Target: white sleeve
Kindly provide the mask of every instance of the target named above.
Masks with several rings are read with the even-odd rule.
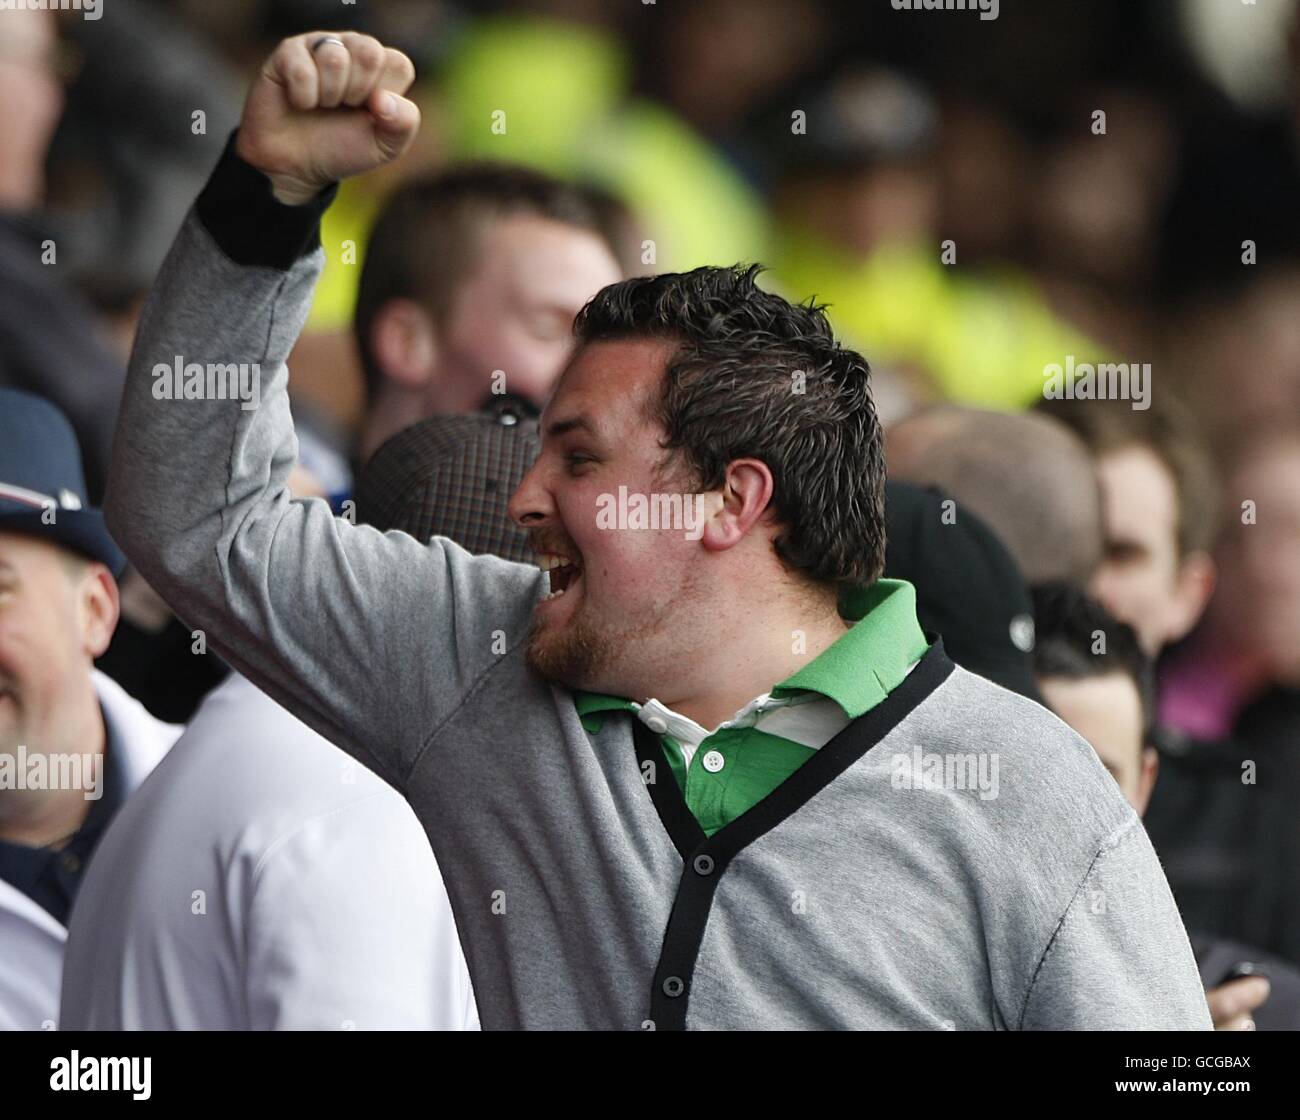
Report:
[[[246,996],[251,1029],[363,1030],[368,1029],[477,1029],[478,1021],[468,975],[442,880],[423,831],[409,807],[395,791],[385,789],[309,821],[269,849],[258,868],[246,931]]]

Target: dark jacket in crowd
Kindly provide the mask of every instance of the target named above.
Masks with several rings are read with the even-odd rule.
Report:
[[[24,216],[0,212],[0,386],[22,389],[53,401],[71,421],[82,450],[89,500],[96,505],[102,498],[125,370],[98,335],[93,312],[89,304],[66,282],[59,261],[65,257],[56,241],[52,246],[53,263],[42,263],[50,250],[46,235]]]
[[[1159,855],[1188,928],[1253,945],[1300,965],[1300,812],[1300,694],[1277,691],[1256,701],[1243,715],[1229,740],[1209,743],[1162,731],[1159,740],[1161,770],[1144,822]]]

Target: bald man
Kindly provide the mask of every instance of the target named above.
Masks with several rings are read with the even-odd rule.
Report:
[[[892,426],[886,433],[886,460],[891,478],[921,486],[938,486],[956,501],[958,518],[963,507],[985,521],[1010,552],[1030,585],[1058,579],[1085,585],[1102,559],[1101,497],[1092,460],[1085,443],[1058,421],[1038,414],[1014,414],[945,405],[922,410]]]

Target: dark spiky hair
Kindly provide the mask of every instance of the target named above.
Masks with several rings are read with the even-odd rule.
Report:
[[[740,458],[755,458],[767,464],[774,478],[773,508],[782,529],[774,543],[778,556],[791,568],[821,584],[871,584],[883,569],[885,536],[883,439],[869,390],[869,365],[863,357],[837,343],[821,305],[793,303],[758,286],[759,265],[735,266],[631,279],[605,288],[579,313],[574,330],[580,344],[641,338],[667,339],[677,344],[651,412],[665,429],[664,449],[681,452],[698,488],[705,491],[721,485],[728,463]]]

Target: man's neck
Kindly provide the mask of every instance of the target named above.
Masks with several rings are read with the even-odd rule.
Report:
[[[746,610],[743,618],[732,619],[722,640],[711,643],[711,653],[703,659],[692,659],[691,672],[669,696],[654,697],[673,710],[709,730],[730,719],[755,697],[766,693],[815,659],[844,635],[849,625],[839,614],[833,599],[813,605],[754,604],[754,611]]]
[[[83,824],[93,803],[85,797],[85,788],[54,789],[6,789],[0,793],[0,840],[35,847],[56,845],[72,836]],[[97,756],[101,775],[105,762],[103,758],[107,736],[101,709],[91,685],[88,705],[79,705],[78,717],[60,728],[57,734],[57,743],[25,744],[28,759],[37,754]],[[58,767],[47,767],[47,773],[58,773]]]

